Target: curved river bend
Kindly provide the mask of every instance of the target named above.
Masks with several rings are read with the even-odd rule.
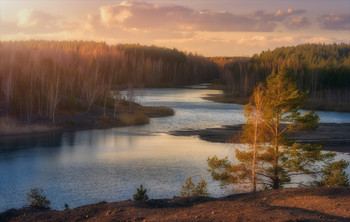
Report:
[[[243,106],[235,104],[221,104],[201,99],[207,94],[221,93],[216,90],[209,90],[197,85],[197,87],[176,89],[147,89],[137,92],[140,96],[143,105],[159,105],[172,107],[175,111],[175,116],[160,118],[152,118],[150,124],[142,126],[60,133],[55,133],[50,135],[15,138],[8,138],[0,140],[0,212],[12,208],[18,208],[26,205],[26,192],[33,187],[41,187],[54,209],[63,209],[66,202],[71,208],[101,201],[117,201],[131,199],[137,188],[141,184],[146,187],[151,198],[171,198],[175,196],[179,196],[179,192],[187,177],[192,176],[195,182],[202,178],[207,179],[209,191],[212,196],[221,196],[228,193],[219,189],[218,183],[212,181],[207,171],[206,159],[210,156],[217,155],[221,157],[232,154],[232,144],[213,143],[202,141],[195,137],[177,137],[166,134],[171,130],[196,129],[233,124],[244,123]],[[318,112],[321,118],[321,122],[334,122],[339,123],[350,122],[350,113],[324,112]],[[341,157],[350,160],[348,155],[342,154]]]

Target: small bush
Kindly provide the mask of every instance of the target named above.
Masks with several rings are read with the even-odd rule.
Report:
[[[28,194],[27,192],[27,200],[30,204],[30,207],[41,209],[50,209],[50,207],[51,201],[46,199],[46,196],[42,194],[43,192],[43,190],[39,188],[32,188]]]
[[[65,210],[69,210],[70,209],[68,204],[66,203],[64,204]]]
[[[185,185],[182,186],[182,190],[180,191],[180,195],[183,197],[192,197],[205,196],[209,196],[207,185],[206,181],[203,179],[200,180],[197,185],[194,184],[191,177],[190,177],[185,181]]]
[[[321,174],[322,172],[321,181],[316,181],[315,184],[319,186],[336,186],[349,187],[349,181],[347,173],[346,174],[345,169],[348,167],[349,163],[344,160],[333,162],[324,167],[321,172]]]
[[[137,193],[133,195],[133,199],[137,201],[144,201],[149,199],[147,193],[146,195],[147,189],[143,189],[143,187],[141,184],[139,189],[138,187],[137,189]]]

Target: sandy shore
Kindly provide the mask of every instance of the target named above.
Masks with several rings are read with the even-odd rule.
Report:
[[[332,123],[326,124],[320,124],[320,127],[316,131],[308,132],[298,132],[295,136],[296,141],[302,143],[322,143],[324,150],[330,151],[343,152],[350,152],[350,123],[336,124]],[[172,135],[181,136],[197,136],[202,139],[207,141],[214,142],[227,143],[232,142],[237,143],[239,141],[242,125],[234,125],[232,126],[223,126],[220,128],[209,128],[201,130],[197,130],[175,131],[171,132]]]

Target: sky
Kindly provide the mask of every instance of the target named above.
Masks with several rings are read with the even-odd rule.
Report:
[[[185,0],[144,0],[138,1],[96,0],[0,0],[0,41],[37,39],[41,40],[85,40],[104,41],[109,44],[128,43],[138,43],[144,45],[155,45],[193,52],[206,56],[250,56],[261,51],[283,46],[288,46],[306,43],[350,43],[350,0]]]

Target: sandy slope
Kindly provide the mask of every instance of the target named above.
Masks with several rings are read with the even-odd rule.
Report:
[[[37,211],[29,209],[11,210],[2,213],[0,216],[0,221],[350,221],[350,188],[296,188],[294,189],[274,190],[259,192],[255,194],[246,194],[234,195],[223,198],[206,198],[184,199],[180,198],[156,200],[151,200],[144,202],[127,201],[111,203],[102,202],[97,204],[89,205],[65,211]]]

